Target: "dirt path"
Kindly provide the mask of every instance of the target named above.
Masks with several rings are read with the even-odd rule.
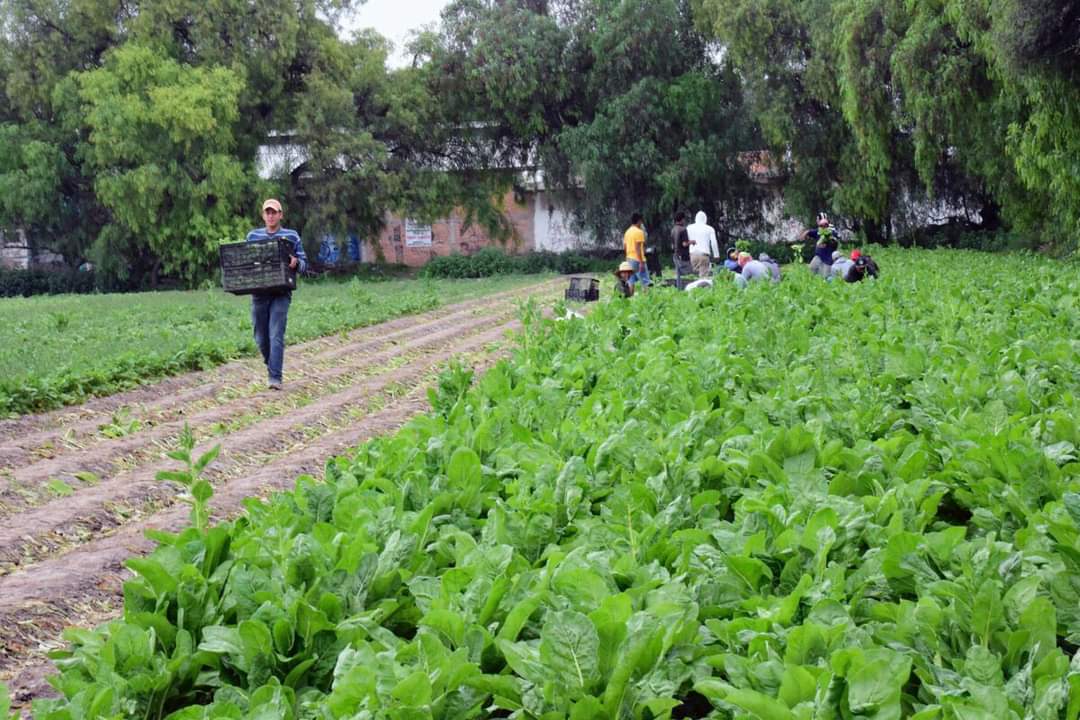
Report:
[[[189,507],[179,501],[180,487],[155,480],[156,472],[178,466],[164,454],[175,447],[180,431],[188,423],[197,438],[196,454],[220,444],[223,450],[206,475],[216,487],[211,505],[218,519],[236,514],[245,498],[291,487],[298,474],[321,475],[327,460],[372,437],[392,431],[427,407],[426,389],[449,359],[457,357],[480,371],[505,353],[507,332],[516,328],[517,303],[524,298],[553,299],[565,282],[556,280],[289,347],[286,353],[285,391],[265,390],[265,371],[258,359],[238,361],[207,371],[180,376],[72,408],[0,422],[0,681],[8,682],[17,705],[52,692],[44,680],[51,669],[45,653],[62,645],[60,634],[66,626],[92,627],[120,614],[122,584],[130,575],[123,564],[128,557],[154,549],[143,533],[149,529],[176,531],[187,524]]]

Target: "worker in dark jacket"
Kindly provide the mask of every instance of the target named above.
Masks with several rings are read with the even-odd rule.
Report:
[[[874,260],[868,255],[859,253],[856,251],[852,253],[855,260],[844,276],[845,282],[852,283],[859,282],[868,277],[878,278],[880,271]]]
[[[805,230],[800,238],[804,241],[814,241],[814,256],[811,261],[809,267],[812,272],[826,278],[830,275],[834,252],[839,249],[838,235],[825,213],[820,213],[817,217],[817,228]]]
[[[680,211],[674,216],[675,223],[671,233],[673,256],[676,274],[676,287],[682,288],[682,276],[693,272],[690,259],[690,244],[689,237],[686,227],[686,214]]]

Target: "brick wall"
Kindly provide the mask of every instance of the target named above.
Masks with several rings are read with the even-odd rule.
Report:
[[[466,228],[464,224],[464,213],[457,209],[447,218],[437,221],[431,225],[431,246],[410,246],[406,241],[406,220],[399,216],[391,216],[377,240],[384,261],[416,267],[423,266],[433,257],[454,254],[470,254],[483,247],[496,246],[511,254],[520,254],[533,251],[535,247],[534,232],[534,217],[537,199],[535,193],[526,193],[523,202],[518,202],[511,191],[503,197],[503,213],[513,227],[513,237],[504,241],[491,238],[484,228],[476,224]],[[363,252],[364,262],[376,262],[376,252],[366,247]]]

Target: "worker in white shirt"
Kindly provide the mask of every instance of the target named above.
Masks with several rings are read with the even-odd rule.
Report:
[[[690,261],[695,274],[699,277],[705,277],[711,274],[710,267],[710,258],[720,256],[715,229],[707,224],[707,214],[700,210],[695,217],[695,222],[686,228],[690,243]]]

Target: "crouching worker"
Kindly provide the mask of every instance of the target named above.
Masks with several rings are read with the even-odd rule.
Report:
[[[703,288],[713,288],[713,282],[711,278],[701,278],[687,284],[685,288],[687,292]]]
[[[634,285],[631,281],[631,277],[635,274],[635,270],[629,261],[624,261],[614,273],[616,278],[615,285],[615,294],[617,297],[630,298],[634,293]]]
[[[738,262],[738,250],[734,247],[729,247],[726,252],[726,256],[724,262],[724,267],[728,270],[737,274],[741,272],[741,269]]]
[[[844,277],[845,281],[851,283],[859,282],[868,277],[879,278],[879,269],[874,260],[868,255],[859,253],[857,250],[852,252],[852,256],[853,262]]]
[[[754,260],[750,254],[745,252],[740,252],[738,256],[738,262],[740,266],[740,273],[734,277],[737,287],[746,287],[750,282],[767,281],[773,281],[773,274],[768,266],[764,263],[758,260]]]
[[[839,251],[835,251],[832,255],[832,263],[828,280],[832,281],[835,279],[843,280],[846,276],[848,271],[853,265],[853,260],[845,256]],[[853,257],[858,257],[858,251],[853,251]]]
[[[774,282],[780,282],[781,278],[781,272],[780,267],[777,261],[773,259],[766,253],[759,253],[758,261],[765,265],[771,273],[773,283]]]

